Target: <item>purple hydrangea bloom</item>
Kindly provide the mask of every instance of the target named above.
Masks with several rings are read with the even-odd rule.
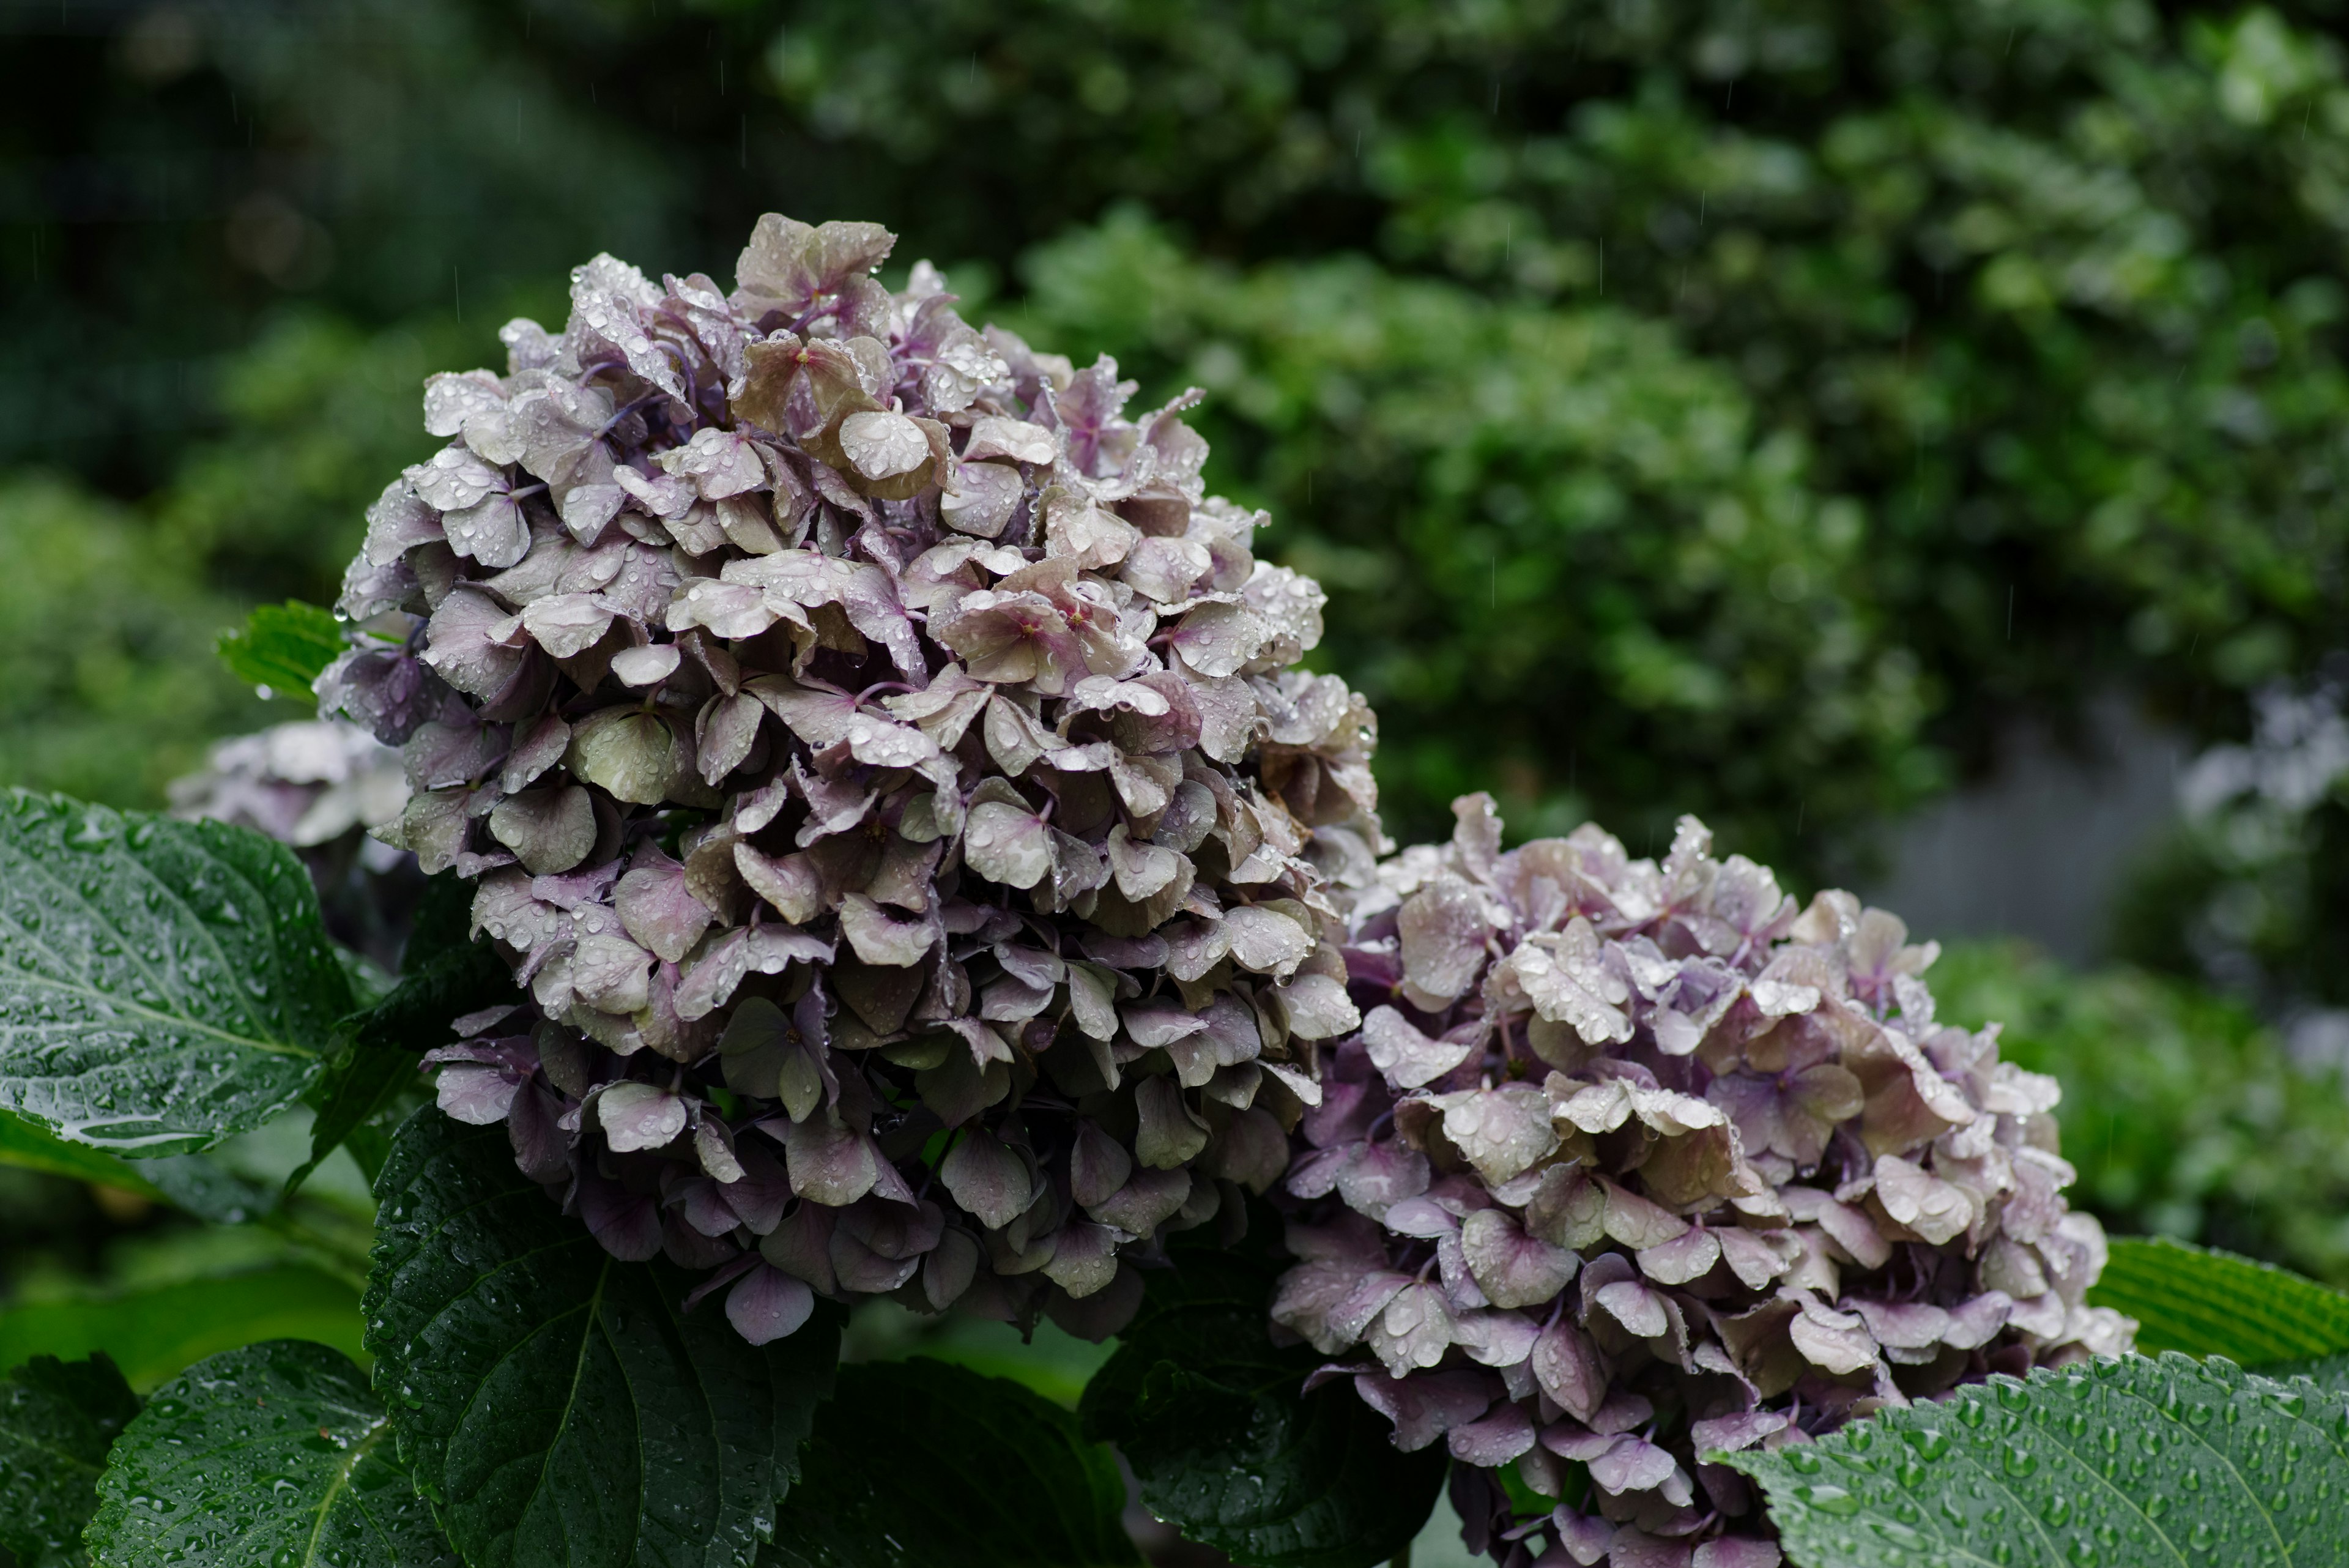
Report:
[[[1858,1415],[1943,1394],[1959,1383],[2128,1348],[2135,1324],[2084,1300],[2106,1255],[2100,1227],[2064,1200],[2075,1172],[2057,1152],[2054,1081],[1999,1061],[1996,1034],[1940,1025],[1923,974],[1938,950],[1911,944],[1899,919],[1833,891],[1800,909],[1767,869],[1739,857],[1715,861],[1706,829],[1686,817],[1661,866],[1592,826],[1506,851],[1489,797],[1459,800],[1454,838],[1389,859],[1352,905],[1348,989],[1363,1022],[1330,1054],[1321,1102],[1301,1119],[1287,1192],[1299,1203],[1274,1318],[1335,1360],[1316,1377],[1347,1379],[1411,1449],[1443,1441],[1455,1459],[1454,1494],[1473,1546],[1516,1568],[1611,1563],[1621,1568],[1767,1568],[1779,1555],[1749,1484],[1707,1454],[1804,1442]],[[1510,1465],[1534,1491],[1567,1501],[1532,1519],[1516,1516],[1495,1472]]]
[[[1098,1337],[1131,1315],[1140,1287],[1128,1256],[1278,1180],[1299,1118],[1319,1101],[1318,1043],[1356,1029],[1330,878],[1363,880],[1381,845],[1369,763],[1375,720],[1341,681],[1291,668],[1320,637],[1319,587],[1250,553],[1262,517],[1204,493],[1205,443],[1180,417],[1195,396],[1129,418],[1133,384],[964,323],[926,263],[894,295],[872,276],[894,238],[871,223],[804,224],[769,215],[740,255],[731,293],[702,275],[654,281],[607,255],[576,270],[565,329],[510,324],[508,369],[432,377],[425,424],[450,444],[385,489],[340,607],[378,635],[321,680],[329,701],[402,747],[412,794],[391,836],[433,870],[478,880],[474,924],[510,958],[530,1003],[460,1021],[460,1038],[430,1056],[449,1114],[510,1127],[517,1159],[621,1258],[665,1253],[723,1290],[730,1321],[755,1341],[792,1332],[822,1294],[1057,1321]]]

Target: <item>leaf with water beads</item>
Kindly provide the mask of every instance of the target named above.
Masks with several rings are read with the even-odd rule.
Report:
[[[7,1112],[0,1112],[0,1164],[82,1181],[111,1186],[146,1199],[165,1199],[168,1196],[148,1179],[149,1174],[101,1150],[59,1138],[38,1124]]]
[[[1811,1444],[1722,1457],[1762,1483],[1788,1558],[1798,1568],[1921,1568],[1995,1563],[2005,1568],[2137,1568],[2141,1565],[2349,1564],[2349,1533],[2341,1525],[2349,1493],[2349,1397],[2304,1379],[2281,1381],[2245,1373],[2223,1358],[2200,1363],[2172,1352],[2157,1358],[2125,1356],[1958,1389],[1946,1400],[1883,1412]]]
[[[70,1138],[138,1158],[195,1152],[266,1122],[298,1100],[322,1071],[322,1051],[352,1001],[307,874],[290,850],[251,830],[213,822],[185,822],[18,792],[0,802],[0,1105]]]
[[[402,1124],[376,1188],[380,1210],[374,1269],[366,1302],[367,1344],[377,1357],[376,1384],[393,1406],[401,1454],[465,1562],[510,1568],[747,1568],[798,1470],[798,1449],[830,1382],[837,1348],[838,1316],[823,1310],[791,1336],[753,1347],[731,1328],[715,1299],[686,1311],[690,1277],[668,1262],[620,1262],[516,1168],[504,1127],[464,1126],[428,1106]]]
[[[99,1503],[86,1537],[98,1568],[143,1568],[160,1562],[205,1568],[455,1568],[455,1560],[396,1456],[388,1415],[358,1368],[334,1349],[301,1341],[277,1340],[229,1351],[199,1364],[160,1389],[117,1442],[98,1487]]]
[[[2349,1394],[2349,1353],[2332,1356],[2303,1358],[2264,1365],[2258,1369],[2261,1376],[2282,1380],[2296,1377],[2307,1377],[2321,1388]]]
[[[2349,1352],[2349,1295],[2288,1271],[2223,1251],[2198,1248],[2166,1239],[2124,1239],[2112,1241],[2108,1262],[2088,1296],[2094,1304],[2113,1307],[2138,1321],[2137,1346],[2145,1354],[2174,1349],[2193,1355],[2219,1355],[2248,1366]]]
[[[112,1361],[101,1353],[85,1361],[65,1362],[42,1355],[15,1368],[0,1385],[0,1542],[21,1568],[75,1568],[86,1560],[80,1545],[82,1530],[98,1506],[97,1483],[110,1447],[140,1406]]]

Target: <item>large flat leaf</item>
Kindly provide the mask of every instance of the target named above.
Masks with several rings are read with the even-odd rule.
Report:
[[[378,1238],[367,1303],[367,1344],[377,1357],[377,1385],[393,1407],[401,1451],[461,1557],[476,1568],[713,1568],[750,1563],[798,1468],[797,1449],[829,1385],[838,1347],[838,1315],[824,1311],[788,1339],[754,1348],[735,1334],[714,1298],[688,1314],[681,1302],[693,1281],[668,1262],[619,1263],[515,1168],[504,1127],[467,1127],[428,1107],[403,1123],[378,1181]]]
[[[2089,1297],[2095,1304],[2116,1308],[2138,1321],[2137,1348],[2147,1355],[2173,1349],[2195,1355],[2220,1355],[2246,1366],[2349,1352],[2349,1296],[2302,1276],[2250,1259],[2166,1240],[2125,1239],[2113,1241],[2109,1261]]]
[[[1177,1268],[1152,1275],[1143,1308],[1123,1335],[1120,1349],[1090,1384],[1080,1407],[1087,1436],[1116,1442],[1139,1480],[1145,1506],[1191,1538],[1260,1568],[1361,1568],[1386,1562],[1408,1546],[1430,1515],[1447,1469],[1443,1449],[1401,1453],[1391,1443],[1389,1424],[1342,1385],[1301,1394],[1304,1380],[1324,1359],[1305,1346],[1278,1347],[1270,1341],[1266,1310],[1276,1273],[1270,1264],[1201,1249],[1185,1249]]]
[[[456,1562],[397,1457],[387,1414],[359,1369],[336,1351],[302,1341],[280,1340],[249,1345],[209,1358],[159,1390],[114,1446],[86,1538],[100,1568],[147,1568],[162,1563],[211,1568],[452,1568]]]
[[[842,1367],[836,1395],[818,1412],[804,1480],[788,1500],[765,1563],[785,1568],[1099,1568],[1141,1562],[1120,1521],[1125,1489],[1108,1450],[1084,1441],[1070,1414],[1019,1384],[926,1358]]]
[[[1946,1564],[1997,1564],[1999,1568],[2114,1568],[2272,1564],[2311,1568],[2349,1561],[2349,1399],[2302,1378],[2285,1383],[2245,1373],[2227,1360],[2199,1362],[2172,1352],[2156,1359],[2134,1355],[1963,1388],[1946,1402],[1889,1411],[1812,1444],[1727,1457],[1764,1486],[1788,1558],[1799,1568],[1933,1568]]]
[[[77,1568],[83,1561],[81,1532],[98,1506],[97,1484],[112,1444],[140,1407],[114,1363],[100,1355],[68,1364],[43,1355],[14,1369],[0,1386],[0,1545],[14,1556],[18,1568]]]
[[[253,831],[210,822],[182,822],[17,792],[0,801],[0,1104],[69,1138],[140,1158],[195,1152],[264,1122],[296,1101],[319,1075],[336,1020],[350,1008],[350,990],[321,923],[311,880],[290,851]]]
[[[179,1282],[99,1298],[21,1305],[0,1311],[0,1366],[13,1366],[38,1354],[74,1358],[102,1350],[112,1357],[134,1388],[150,1389],[202,1357],[264,1337],[296,1337],[317,1340],[355,1355],[361,1353],[360,1293],[348,1283],[309,1267],[283,1266]]]

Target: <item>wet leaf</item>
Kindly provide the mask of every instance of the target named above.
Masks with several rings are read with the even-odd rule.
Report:
[[[193,1152],[264,1123],[294,1103],[318,1078],[336,1020],[350,1007],[350,989],[324,929],[311,880],[291,851],[251,830],[212,822],[186,822],[19,793],[0,805],[0,1104],[70,1138],[138,1158]]]
[[[114,1188],[142,1199],[171,1204],[196,1217],[220,1224],[243,1224],[261,1219],[274,1207],[274,1194],[210,1157],[200,1155],[173,1156],[131,1163],[101,1149],[67,1141],[21,1116],[0,1111],[0,1163]]]
[[[216,645],[221,659],[241,681],[267,690],[272,696],[308,702],[314,680],[348,648],[344,628],[331,611],[301,601],[290,600],[282,605],[264,605],[253,609],[243,628],[222,634]]]
[[[1892,1568],[1930,1563],[2080,1564],[2337,1563],[2349,1559],[2339,1501],[2349,1489],[2349,1397],[2302,1378],[2285,1382],[2245,1373],[2227,1360],[2198,1362],[2172,1352],[2157,1358],[2131,1355],[1961,1387],[1941,1401],[1887,1411],[1809,1444],[1732,1454],[1724,1460],[1762,1482],[1788,1559],[1799,1568]]]
[[[2137,1346],[2147,1355],[2172,1349],[2194,1355],[2222,1355],[2245,1366],[2349,1352],[2349,1295],[2280,1268],[2226,1252],[2189,1246],[2166,1239],[2121,1239],[2111,1241],[2109,1260],[2088,1296],[2093,1303],[2114,1308],[2139,1321]]]
[[[839,1319],[824,1309],[793,1335],[754,1348],[732,1330],[715,1299],[684,1310],[691,1277],[666,1261],[622,1263],[516,1168],[504,1127],[463,1126],[428,1107],[403,1123],[377,1187],[380,1207],[374,1272],[367,1298],[367,1344],[378,1358],[377,1386],[394,1405],[400,1450],[460,1556],[470,1563],[644,1568],[749,1564],[799,1469],[798,1451],[817,1402],[830,1388]]]
[[[349,1044],[329,1065],[319,1089],[310,1158],[288,1178],[285,1189],[290,1193],[357,1129],[384,1113],[417,1079],[423,1052],[451,1042],[453,1020],[506,1000],[522,1000],[507,968],[492,947],[467,936],[471,902],[470,886],[451,875],[429,882],[402,957],[402,971],[398,987],[373,1006],[345,1018],[340,1026]]]
[[[0,1164],[113,1187],[149,1199],[166,1200],[166,1195],[147,1179],[149,1173],[100,1149],[59,1138],[35,1122],[11,1113],[0,1112]]]
[[[1308,1346],[1278,1347],[1270,1341],[1267,1311],[1278,1272],[1249,1259],[1188,1249],[1178,1268],[1151,1275],[1146,1300],[1114,1355],[1089,1385],[1080,1408],[1088,1436],[1115,1442],[1139,1478],[1143,1503],[1189,1538],[1264,1568],[1370,1568],[1403,1552],[1428,1518],[1445,1474],[1446,1458],[1440,1447],[1406,1454],[1392,1447],[1388,1423],[1342,1384],[1303,1394],[1304,1380],[1326,1359]]]
[[[98,1507],[97,1485],[111,1446],[140,1406],[112,1361],[102,1355],[70,1363],[45,1355],[15,1368],[0,1385],[0,1542],[20,1568],[75,1568],[86,1560],[81,1545],[81,1531]]]
[[[300,1341],[277,1340],[242,1347],[204,1360],[160,1389],[117,1442],[98,1489],[98,1509],[86,1537],[99,1568],[143,1568],[160,1563],[211,1568],[455,1568],[455,1560],[395,1453],[388,1417],[359,1368],[332,1348]]]

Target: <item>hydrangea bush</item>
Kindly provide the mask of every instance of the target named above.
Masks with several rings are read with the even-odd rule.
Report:
[[[1390,855],[1375,815],[1371,711],[1340,680],[1295,668],[1320,636],[1319,588],[1251,556],[1256,516],[1205,493],[1186,398],[1130,421],[1130,384],[962,324],[933,271],[884,288],[885,230],[764,219],[726,292],[601,258],[578,271],[564,331],[512,324],[508,370],[433,378],[425,421],[450,443],[384,492],[341,607],[266,607],[222,650],[248,683],[315,686],[350,727],[295,726],[223,748],[173,819],[19,793],[0,803],[0,1158],[155,1196],[356,1274],[286,1202],[323,1158],[347,1149],[378,1199],[359,1314],[368,1371],[328,1345],[278,1339],[208,1356],[141,1399],[111,1359],[35,1357],[0,1383],[0,1450],[45,1456],[0,1490],[0,1547],[23,1563],[495,1564],[1041,1568],[1134,1562],[1127,1490],[1186,1537],[1265,1568],[1369,1568],[1409,1552],[1447,1477],[1470,1543],[1510,1568],[1886,1568],[1918,1561],[2148,1562],[2192,1550],[2330,1561],[2349,1477],[2349,1371],[2313,1358],[2349,1351],[2349,1298],[2242,1259],[2104,1236],[2066,1205],[2052,1080],[1999,1062],[1995,1031],[1942,1027],[1901,923],[1833,891],[1803,907],[1688,818],[1660,865],[1591,827],[1507,851],[1489,797],[1463,799],[1452,841]],[[1017,1384],[933,1362],[841,1366],[843,1304],[882,1298],[1120,1338],[1072,1415]],[[423,888],[378,997],[318,898],[321,858],[366,821]],[[206,1151],[311,1106],[310,1159],[264,1194]],[[96,1331],[148,1352],[212,1330],[117,1301]],[[285,1324],[275,1272],[205,1284],[205,1302]]]
[[[433,872],[476,879],[473,923],[506,952],[531,1002],[471,1016],[434,1053],[441,1108],[467,1123],[506,1122],[517,1158],[624,1260],[666,1254],[728,1289],[728,1315],[755,1343],[792,1332],[814,1298],[884,1294],[1105,1334],[1134,1310],[1141,1282],[1119,1254],[1215,1215],[1233,1185],[1262,1191],[1286,1166],[1286,1130],[1317,1096],[1316,1044],[1355,1026],[1326,877],[1361,879],[1378,846],[1370,711],[1339,679],[1291,668],[1320,637],[1319,587],[1250,554],[1260,516],[1203,492],[1204,444],[1180,417],[1196,394],[1128,419],[1132,383],[965,324],[926,263],[894,294],[871,276],[895,241],[878,226],[768,216],[740,255],[731,293],[703,275],[655,282],[607,255],[576,270],[565,329],[510,324],[508,369],[433,377],[424,418],[450,444],[386,488],[339,607],[375,636],[321,678],[325,701],[402,748],[413,794],[392,836]]]
[[[1456,1462],[1452,1490],[1473,1544],[1508,1563],[1655,1564],[1754,1568],[1779,1561],[1750,1483],[1718,1456],[1808,1442],[1857,1416],[1944,1395],[1958,1383],[2127,1350],[2133,1324],[2085,1300],[2107,1256],[2102,1228],[2064,1204],[2074,1168],[2057,1153],[2056,1082],[1999,1061],[1996,1032],[1940,1027],[1923,975],[1938,949],[1912,944],[1898,918],[1832,891],[1800,908],[1767,869],[1738,856],[1716,861],[1706,828],[1685,817],[1661,866],[1592,826],[1506,851],[1491,799],[1457,801],[1454,837],[1390,859],[1353,905],[1345,957],[1364,1023],[1331,1054],[1322,1103],[1304,1117],[1287,1190],[1310,1202],[1288,1234],[1299,1262],[1282,1280],[1271,1315],[1334,1360],[1316,1379],[1347,1379],[1410,1449],[1443,1441]],[[1518,1518],[1495,1472],[1511,1464],[1532,1492],[1564,1501],[1547,1517]]]

